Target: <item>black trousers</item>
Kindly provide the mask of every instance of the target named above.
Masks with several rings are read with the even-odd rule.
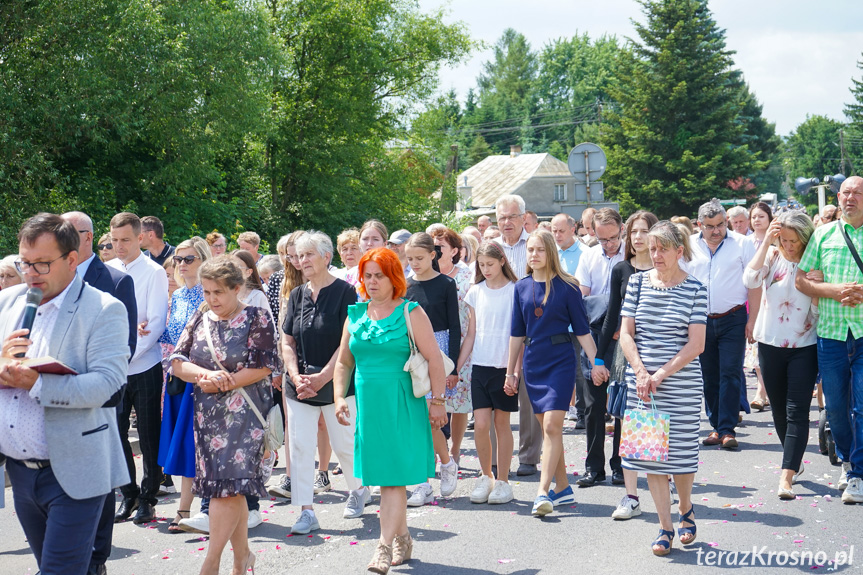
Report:
[[[816,345],[807,346],[802,348],[782,348],[758,343],[759,361],[766,390],[770,403],[775,428],[783,448],[782,469],[799,470],[809,437],[809,413],[818,370]]]
[[[149,369],[141,373],[129,376],[118,419],[122,445],[131,482],[120,489],[125,498],[139,497],[154,506],[157,502],[157,495],[162,476],[161,468],[157,462],[161,424],[162,365],[158,363]],[[137,416],[137,426],[143,466],[143,474],[140,490],[137,484],[136,471],[132,449],[128,439],[130,424],[130,414],[133,406]]]
[[[605,454],[604,450],[605,436],[605,417],[607,410],[608,380],[597,387],[590,378],[585,378],[583,385],[583,391],[585,402],[585,416],[587,447],[587,454],[585,462],[585,472],[605,473]],[[610,466],[612,471],[621,469],[622,465],[619,450],[620,435],[619,431],[614,435],[613,451],[610,458]],[[620,423],[616,421],[616,428]]]

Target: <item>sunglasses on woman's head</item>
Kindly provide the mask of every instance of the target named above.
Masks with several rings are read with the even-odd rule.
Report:
[[[189,255],[184,257],[182,256],[173,256],[173,260],[177,265],[184,261],[187,265],[193,263],[199,256]]]
[[[111,243],[108,243],[104,244],[98,244],[97,247],[99,251],[107,249],[109,250],[113,249],[113,245]]]

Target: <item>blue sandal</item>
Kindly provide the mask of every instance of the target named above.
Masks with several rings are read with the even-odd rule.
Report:
[[[696,538],[697,527],[693,518],[691,517],[694,510],[694,506],[692,506],[689,511],[680,517],[680,522],[688,522],[693,525],[690,527],[678,527],[678,535],[682,544],[684,545],[688,545],[694,542]],[[691,539],[684,540],[684,535],[691,535]]]
[[[675,535],[673,530],[666,530],[660,529],[658,537],[652,544],[652,546],[660,546],[664,549],[659,549],[651,548],[655,556],[665,556],[670,553],[673,540]],[[668,537],[668,541],[663,540],[662,537]]]

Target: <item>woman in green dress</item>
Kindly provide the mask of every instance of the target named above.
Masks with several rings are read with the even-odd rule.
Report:
[[[381,537],[368,570],[380,574],[387,573],[391,565],[398,565],[410,559],[413,545],[407,526],[406,486],[423,482],[436,471],[430,426],[436,429],[447,423],[444,398],[445,376],[442,358],[428,317],[417,304],[403,300],[406,288],[402,265],[394,251],[384,248],[376,248],[365,253],[358,264],[359,294],[369,300],[349,307],[334,378],[335,412],[341,424],[348,425],[349,408],[344,398],[352,371],[355,367],[356,419],[354,473],[362,485],[381,485]],[[433,399],[427,404],[425,397],[414,397],[410,374],[404,370],[410,351],[404,305],[408,310],[416,345],[422,355],[428,359]]]

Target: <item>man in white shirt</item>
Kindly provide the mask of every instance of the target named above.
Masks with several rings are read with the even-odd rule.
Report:
[[[577,240],[576,233],[577,220],[566,214],[562,213],[556,215],[551,221],[552,230],[558,249],[558,255],[562,269],[571,275],[575,275],[581,257],[588,249],[583,243]],[[576,383],[568,413],[566,415],[566,420],[575,421],[576,429],[584,429],[585,425],[584,418],[585,409],[583,387],[585,382],[583,371],[579,369],[576,373]],[[577,356],[581,356],[581,347],[577,340],[573,339],[574,348]]]
[[[752,233],[749,227],[749,212],[744,206],[734,206],[727,211],[727,219],[731,229],[738,234],[746,236]]]
[[[134,281],[138,325],[147,329],[139,332],[135,353],[130,362],[127,386],[118,417],[123,447],[131,482],[121,488],[123,500],[115,516],[116,523],[127,520],[136,509],[135,524],[149,523],[155,516],[156,497],[163,475],[157,461],[161,421],[161,394],[163,377],[161,361],[161,350],[158,341],[166,326],[168,305],[168,285],[165,270],[141,251],[141,221],[135,214],[124,212],[114,216],[110,223],[111,237],[118,257],[106,264],[129,274]],[[128,435],[130,424],[129,418],[133,406],[137,417],[137,427],[143,463],[143,474],[140,490],[136,482],[136,470]]]
[[[754,244],[738,233],[728,230],[726,212],[718,200],[714,199],[699,207],[698,220],[701,231],[689,237],[693,259],[682,267],[708,288],[708,316],[705,349],[700,358],[704,389],[705,409],[713,431],[702,441],[706,445],[719,445],[726,449],[736,449],[738,445],[735,434],[741,400],[741,391],[744,384],[743,365],[745,350],[745,327],[748,316],[746,307],[748,291],[743,283],[743,271],[755,255]]]
[[[495,207],[497,223],[502,236],[493,240],[501,246],[513,271],[519,279],[526,276],[527,255],[526,242],[529,235],[524,228],[525,202],[519,195],[503,195],[497,201]],[[536,473],[541,454],[542,442],[542,430],[530,404],[522,374],[519,389],[519,466],[517,470],[517,476],[526,476]]]
[[[598,307],[607,309],[610,292],[611,273],[614,266],[624,259],[623,223],[620,214],[611,208],[602,208],[594,213],[592,224],[597,244],[587,249],[580,259],[575,275],[579,282],[582,295],[586,298],[585,303],[589,313],[594,306],[590,304],[591,300],[598,303]],[[586,429],[588,447],[594,446],[592,453],[597,453],[596,442],[604,443],[606,407],[606,391],[604,387],[594,385],[588,376],[580,386],[576,386],[576,392],[581,392],[583,400],[577,398],[576,409],[581,402],[584,407],[582,426]],[[606,479],[604,453],[601,461],[592,461],[595,468],[589,467],[593,458],[587,458],[585,474],[576,482],[581,487],[588,487]],[[593,318],[591,333],[597,342],[601,325],[600,318]],[[622,471],[612,470],[616,474],[613,478],[617,484],[622,480]],[[582,359],[580,365],[586,365],[586,356],[579,354]],[[575,426],[580,427],[578,419]]]

